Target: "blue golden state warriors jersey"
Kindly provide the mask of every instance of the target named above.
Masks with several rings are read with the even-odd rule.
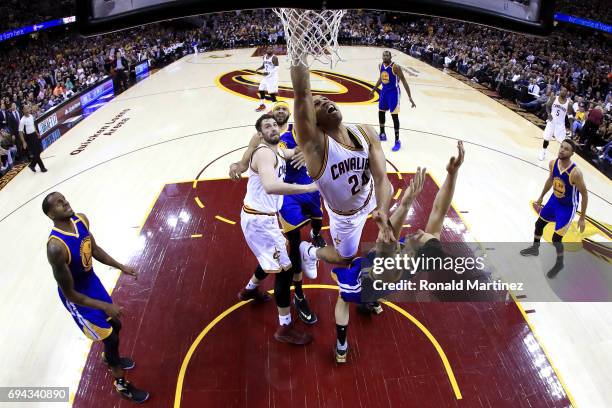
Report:
[[[380,64],[380,77],[382,85],[382,91],[399,90],[399,83],[397,77],[393,72],[394,62],[387,66],[383,63]]]
[[[553,168],[553,192],[554,196],[560,204],[570,207],[577,207],[579,200],[579,194],[578,190],[570,181],[571,172],[576,168],[576,163],[571,163],[567,169],[560,171],[559,164],[559,159],[556,159]]]
[[[112,304],[110,296],[93,270],[92,259],[92,246],[91,237],[87,225],[83,219],[75,215],[71,219],[75,232],[65,231],[55,228],[50,233],[49,240],[57,240],[64,245],[68,253],[68,266],[73,280],[74,290],[91,298]],[[102,340],[111,334],[112,328],[108,321],[109,317],[101,310],[78,305],[68,301],[58,286],[58,291],[61,301],[72,316],[75,322],[87,337],[94,341]]]
[[[308,176],[307,170],[305,166],[297,170],[288,160],[287,162],[285,178],[286,183],[306,185],[311,183],[314,181]],[[292,149],[298,147],[293,134],[293,126],[294,125],[290,124],[287,131],[280,136],[281,147]]]
[[[75,291],[96,299],[105,300],[109,298],[106,291],[95,274],[93,269],[92,258],[92,246],[90,234],[86,222],[75,214],[71,219],[75,229],[75,233],[60,230],[53,227],[48,240],[55,239],[62,243],[66,248],[68,252],[68,267],[73,278]]]

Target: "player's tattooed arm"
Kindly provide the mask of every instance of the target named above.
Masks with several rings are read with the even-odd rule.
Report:
[[[115,305],[94,299],[76,291],[74,288],[74,282],[68,266],[68,253],[64,245],[55,239],[50,239],[47,245],[47,257],[52,269],[54,277],[63,294],[67,300],[75,304],[105,311],[110,317],[113,312],[116,316],[121,310]]]
[[[132,267],[122,264],[117,261],[107,253],[100,247],[97,244],[93,235],[90,230],[91,247],[92,251],[92,257],[98,261],[104,264],[120,270],[124,273],[131,275],[137,278],[137,271]],[[82,213],[77,215],[86,222],[87,229],[89,230],[90,224],[88,218]]]
[[[579,231],[584,233],[585,227],[585,222],[586,214],[588,203],[588,191],[585,184],[582,172],[577,168],[571,173],[571,182],[575,185],[579,192],[581,196],[581,212],[578,223]]]

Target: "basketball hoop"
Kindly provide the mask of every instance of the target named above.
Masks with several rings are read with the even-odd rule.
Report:
[[[332,68],[341,58],[338,52],[339,47],[337,39],[341,20],[347,10],[312,10],[281,8],[272,10],[281,19],[284,29],[287,46],[287,54],[292,66],[302,65],[309,67],[315,60],[325,64],[329,64]]]

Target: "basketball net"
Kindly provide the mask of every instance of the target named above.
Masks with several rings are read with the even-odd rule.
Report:
[[[284,29],[287,46],[287,54],[292,66],[302,65],[310,67],[315,60],[332,67],[342,59],[338,53],[339,47],[337,39],[341,20],[347,10],[313,10],[280,8],[272,10],[281,19]]]

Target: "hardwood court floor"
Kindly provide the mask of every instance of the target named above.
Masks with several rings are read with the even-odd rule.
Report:
[[[169,184],[164,187],[142,229],[146,250],[134,261],[146,274],[137,282],[122,276],[115,292],[114,300],[131,311],[121,334],[129,340],[121,346],[138,362],[131,379],[153,392],[148,405],[152,407],[336,407],[353,406],[376,407],[457,407],[461,406],[530,407],[567,407],[569,399],[515,302],[459,303],[410,303],[396,305],[419,321],[413,322],[389,306],[381,316],[371,317],[358,316],[353,308],[349,332],[350,356],[347,366],[338,367],[333,360],[332,347],[336,344],[333,312],[337,291],[327,266],[316,280],[305,283],[320,287],[305,290],[312,306],[321,320],[310,328],[296,321],[297,326],[314,334],[315,341],[306,348],[277,343],[272,337],[278,322],[273,302],[261,305],[237,301],[236,295],[255,268],[256,262],[242,238],[239,215],[246,184],[222,179],[196,183]],[[100,362],[101,347],[93,347],[73,407],[109,406],[116,403],[105,367]],[[423,192],[414,205],[407,229],[424,228],[438,187],[429,177]],[[467,229],[457,211],[450,209],[442,241],[462,242]],[[378,230],[370,219],[363,235],[363,242],[374,242]],[[413,175],[390,176],[397,191]],[[274,280],[270,277],[261,287],[269,290]],[[118,405],[128,407],[129,401]]]

